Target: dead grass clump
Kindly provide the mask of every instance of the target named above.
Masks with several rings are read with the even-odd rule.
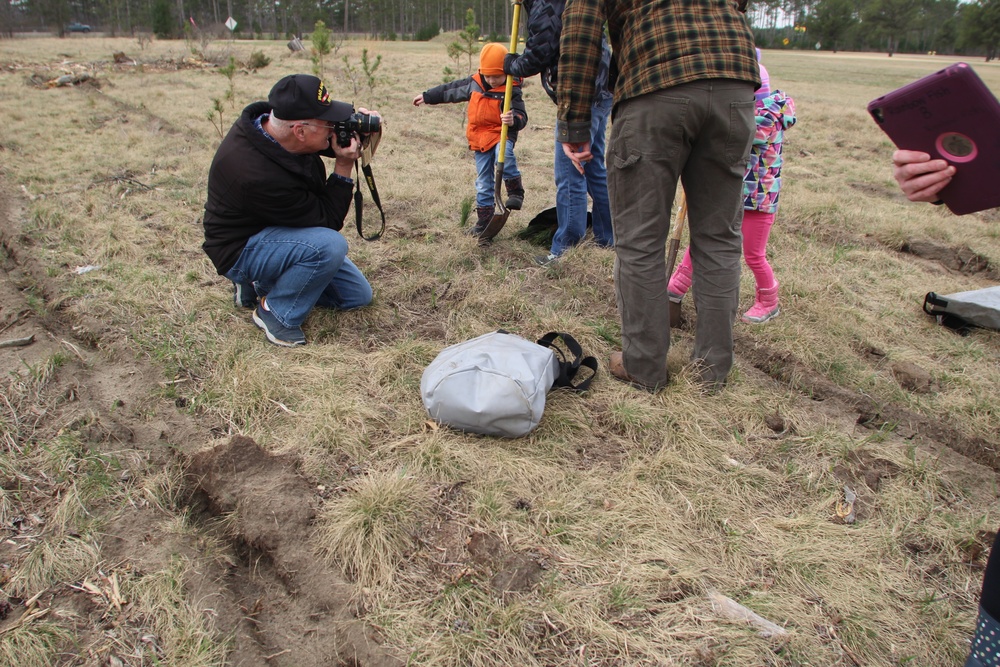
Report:
[[[56,663],[61,647],[73,637],[68,630],[53,622],[41,621],[32,621],[24,622],[20,621],[12,627],[6,628],[0,639],[0,663],[22,667],[47,667]]]
[[[131,611],[137,621],[152,631],[152,642],[145,640],[136,644],[143,653],[149,653],[152,662],[189,667],[213,667],[223,664],[230,648],[226,641],[220,639],[215,632],[208,614],[189,599],[184,587],[185,571],[192,565],[177,557],[168,569],[125,579],[122,586],[122,596],[136,606]]]
[[[16,508],[12,495],[7,491],[3,489],[0,489],[0,522],[3,525],[10,525],[10,520],[15,516]],[[0,466],[0,471],[2,471],[2,466]]]
[[[138,493],[148,502],[164,510],[175,510],[181,508],[181,502],[186,493],[184,485],[183,472],[179,466],[169,465],[153,471],[143,477],[137,486]]]
[[[404,405],[419,394],[419,385],[423,371],[439,351],[425,342],[408,337],[373,352],[367,359],[370,365],[370,377],[379,394],[384,397],[385,403],[393,405]]]
[[[99,550],[91,541],[77,537],[68,536],[59,538],[45,538],[38,542],[14,571],[8,585],[8,590],[16,597],[27,598],[53,585],[69,583],[77,581],[96,566],[99,558]]]
[[[482,463],[480,450],[468,447],[468,442],[464,437],[452,433],[446,429],[435,426],[426,433],[413,435],[398,441],[388,443],[380,448],[379,455],[400,460],[404,469],[411,469],[419,471],[435,482],[454,482],[474,476],[478,476],[479,469]]]
[[[628,440],[637,441],[645,434],[650,433],[662,434],[666,429],[666,416],[662,411],[642,402],[636,401],[625,395],[627,390],[610,402],[603,413],[599,415],[599,423],[609,431]]]
[[[50,527],[54,528],[59,535],[78,530],[87,518],[88,513],[81,496],[79,488],[76,484],[71,484],[64,492],[52,514],[50,522]]]
[[[309,403],[316,408],[309,410],[309,429],[305,435],[304,444],[328,453],[345,453],[356,461],[368,458],[373,442],[377,436],[396,415],[396,411],[383,409],[369,398],[355,396],[350,398],[331,389],[330,393],[322,393]]]
[[[331,501],[323,513],[316,540],[321,553],[330,562],[338,565],[364,587],[385,586],[392,582],[398,565],[413,546],[412,538],[429,503],[428,493],[416,480],[397,472],[377,472],[356,480],[348,485],[345,495],[336,501]]]

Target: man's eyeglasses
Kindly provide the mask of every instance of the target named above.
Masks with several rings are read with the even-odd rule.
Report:
[[[299,122],[295,124],[305,126],[309,126],[322,128],[328,131],[332,131],[336,129],[335,125],[322,123],[324,124],[304,122]]]

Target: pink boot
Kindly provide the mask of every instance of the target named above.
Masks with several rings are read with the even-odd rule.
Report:
[[[774,318],[780,314],[780,309],[778,303],[778,293],[779,285],[776,281],[771,288],[757,289],[755,303],[741,318],[744,322],[753,323],[762,323]]]
[[[686,254],[682,261],[668,281],[668,298],[675,303],[680,303],[683,297],[691,287],[692,279],[692,265]]]

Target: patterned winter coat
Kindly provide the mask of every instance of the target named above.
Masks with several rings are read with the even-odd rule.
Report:
[[[777,211],[781,184],[782,150],[784,131],[796,123],[794,100],[777,89],[768,96],[756,102],[756,131],[750,151],[750,159],[744,181],[744,210],[757,210],[764,213],[773,213]]]

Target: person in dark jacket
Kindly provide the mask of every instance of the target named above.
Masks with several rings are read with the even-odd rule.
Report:
[[[592,159],[586,164],[582,173],[577,171],[571,160],[566,156],[559,141],[555,139],[554,170],[556,194],[557,229],[549,253],[535,258],[536,263],[544,266],[556,260],[564,251],[580,242],[587,232],[587,194],[593,201],[592,224],[595,243],[603,248],[614,246],[607,181],[607,172],[604,159],[605,137],[613,98],[608,86],[611,51],[607,41],[603,38],[601,63],[595,82],[595,92],[592,101],[591,130],[590,134]],[[559,45],[565,0],[522,0],[523,10],[527,12],[527,37],[522,54],[508,54],[504,61],[504,70],[507,74],[524,78],[540,73],[543,87],[555,103]]]
[[[470,149],[474,151],[477,170],[476,190],[477,222],[469,233],[478,237],[486,228],[494,215],[495,173],[502,125],[508,125],[508,131],[504,157],[503,177],[508,196],[505,205],[508,209],[519,210],[523,204],[524,191],[521,176],[514,154],[518,131],[526,126],[527,116],[519,81],[515,81],[512,88],[511,109],[506,114],[502,114],[506,85],[506,77],[503,71],[503,61],[508,51],[504,45],[497,43],[486,43],[481,50],[478,72],[472,76],[437,86],[417,95],[413,100],[414,106],[468,102],[466,134]]]
[[[310,75],[298,74],[284,77],[272,87],[268,100],[247,105],[217,150],[210,169],[204,219],[205,240],[202,246],[219,273],[233,282],[236,305],[253,309],[253,321],[273,344],[290,348],[307,343],[301,325],[315,305],[347,310],[370,304],[373,290],[359,269],[347,257],[347,242],[340,232],[352,198],[351,170],[361,154],[360,139],[356,134],[346,147],[334,140],[337,124],[348,120],[354,112],[352,105],[332,100],[322,80]],[[335,160],[333,173],[328,176],[321,155]]]
[[[1000,529],[998,529],[989,554],[983,578],[977,618],[969,654],[963,667],[1000,667]],[[897,150],[892,155],[893,175],[901,190],[910,201],[940,204],[939,192],[950,183],[957,171],[955,166],[943,159],[935,159],[929,154],[921,151]]]

